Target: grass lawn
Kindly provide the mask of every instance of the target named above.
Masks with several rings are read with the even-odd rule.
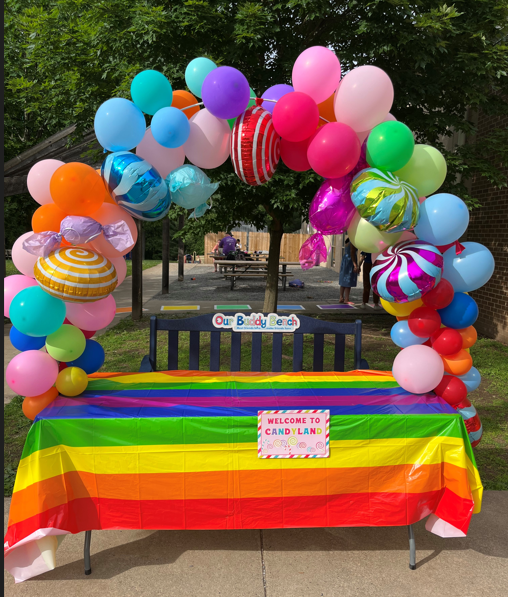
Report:
[[[144,259],[142,267],[144,271],[145,270],[153,267],[161,263],[161,260],[145,260]],[[130,260],[126,260],[127,267],[127,271],[126,276],[127,277],[132,275],[132,261]]]
[[[21,274],[20,273],[17,269],[14,264],[11,260],[6,260],[5,263],[5,275],[8,276],[17,274]]]
[[[480,338],[471,350],[474,364],[482,375],[482,385],[470,397],[480,416],[484,429],[483,440],[475,450],[475,455],[485,489],[508,490],[508,347],[489,339]],[[149,318],[145,317],[141,322],[134,322],[127,318],[98,338],[107,353],[103,371],[137,371],[143,356],[148,353],[149,339]],[[399,349],[392,343],[389,333],[394,320],[390,315],[363,316],[362,355],[368,362],[371,369],[390,370],[394,359]],[[21,412],[21,399],[16,397],[5,409],[5,468],[4,485],[5,495],[11,495],[16,467],[30,423]],[[179,341],[179,368],[188,368],[189,333],[181,333]],[[292,339],[289,333],[283,340],[283,371],[292,371]],[[201,334],[200,369],[205,370],[209,369],[209,334]],[[241,370],[247,372],[250,368],[250,336],[246,334],[241,349]],[[271,343],[268,335],[263,335],[262,368],[269,371],[271,367]],[[311,370],[313,354],[311,336],[304,337],[304,370]],[[230,345],[225,334],[221,343],[221,370],[229,370]],[[167,369],[164,359],[167,354],[167,342],[161,332],[158,343],[158,369]],[[333,363],[333,346],[331,337],[325,338],[324,370],[331,370]],[[353,369],[353,350],[352,337],[346,340],[346,370]],[[353,321],[354,317],[343,314],[335,316],[328,315],[319,317],[328,320]],[[182,317],[167,315],[166,319]]]

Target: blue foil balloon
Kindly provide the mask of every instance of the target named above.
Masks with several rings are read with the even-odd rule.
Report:
[[[412,333],[409,327],[407,320],[402,320],[393,325],[390,334],[393,341],[396,345],[402,348],[406,348],[413,345],[421,345],[429,339],[427,338],[421,338]]]
[[[211,183],[207,175],[197,166],[186,164],[172,171],[166,178],[166,182],[170,192],[172,201],[178,205],[187,209],[197,208],[205,203],[213,193],[217,190],[219,183]]]
[[[447,307],[437,310],[437,311],[441,318],[441,322],[444,326],[456,329],[463,329],[473,325],[478,317],[478,307],[473,298],[466,294],[456,292],[452,301]]]
[[[418,239],[426,241],[436,246],[442,246],[453,242],[460,238],[467,228],[469,221],[469,212],[465,203],[459,198],[454,195],[446,193],[440,193],[429,197],[420,205],[420,216],[414,231]]]
[[[156,221],[166,216],[170,208],[171,200],[166,184],[156,169],[148,162],[139,156],[126,151],[110,154],[104,161],[101,168],[101,175],[110,193],[117,203],[135,218],[147,221]]]
[[[462,380],[466,386],[468,393],[472,392],[478,388],[481,382],[481,376],[479,372],[475,367],[471,367],[471,369],[465,374],[457,377]]]
[[[464,248],[461,254],[457,255],[455,247],[451,247],[443,255],[444,262],[443,277],[453,285],[455,292],[469,292],[478,289],[487,283],[493,274],[495,265],[494,259],[490,251],[484,246],[478,243],[472,242],[461,243]]]
[[[109,151],[115,152],[132,149],[138,145],[143,139],[146,129],[145,117],[139,108],[132,102],[123,98],[113,98],[103,103],[99,108],[96,113],[94,121],[94,128],[97,139],[102,147]]]
[[[98,371],[104,363],[105,359],[105,353],[103,347],[96,341],[91,339],[87,339],[85,349],[81,356],[73,361],[67,363],[67,367],[78,367],[84,370],[89,375]]]
[[[45,346],[46,340],[46,336],[42,336],[36,337],[29,336],[23,333],[18,330],[13,326],[10,330],[9,334],[11,343],[15,349],[23,352],[29,350],[38,350]]]

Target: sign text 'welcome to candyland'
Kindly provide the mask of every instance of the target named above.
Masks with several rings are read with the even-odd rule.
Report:
[[[293,314],[285,316],[272,313],[265,315],[258,313],[247,314],[241,313],[237,313],[233,315],[226,315],[218,313],[213,316],[212,320],[214,327],[221,328],[231,329],[236,332],[293,332],[300,327],[300,320]]]

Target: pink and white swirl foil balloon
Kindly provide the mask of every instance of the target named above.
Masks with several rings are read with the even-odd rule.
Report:
[[[370,276],[372,288],[380,297],[389,302],[404,303],[419,299],[431,290],[440,282],[443,270],[443,256],[435,246],[427,242],[419,240],[409,240],[400,242],[388,248],[379,255],[373,265]]]

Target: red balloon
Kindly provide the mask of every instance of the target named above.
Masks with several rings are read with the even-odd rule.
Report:
[[[432,345],[430,337],[428,340],[423,343],[424,346],[428,346],[432,348]]]
[[[285,139],[281,139],[281,157],[285,165],[292,170],[301,172],[309,170],[311,168],[307,156],[307,150],[312,137],[313,136],[296,143],[288,141]]]
[[[90,339],[95,335],[96,331],[93,331],[81,330],[84,335],[86,339]],[[63,323],[69,325],[73,325],[66,317]]]
[[[59,362],[59,372],[60,372],[64,369],[68,367],[67,363],[65,362]]]
[[[316,173],[325,178],[339,178],[349,173],[355,167],[359,160],[361,151],[361,144],[354,130],[346,124],[337,122],[327,124],[318,130],[309,145],[307,156],[310,164],[312,168]]]
[[[470,408],[472,405],[470,401],[466,398],[460,402],[452,405],[454,409],[458,410],[466,408]]]
[[[275,130],[282,138],[292,142],[298,142],[308,138],[316,131],[319,120],[319,111],[316,103],[311,97],[304,93],[300,92],[290,92],[277,101],[273,110],[272,119]]]
[[[429,292],[422,296],[422,301],[424,305],[433,309],[441,309],[446,307],[452,302],[454,295],[454,290],[452,284],[448,281],[442,278],[441,281]]]
[[[467,398],[467,389],[463,381],[457,377],[450,375],[444,375],[442,380],[434,390],[435,394],[441,397],[449,404],[455,408],[455,405],[460,403]]]
[[[463,340],[461,335],[457,330],[446,327],[438,329],[432,336],[431,341],[432,348],[441,355],[452,355],[458,353],[462,348],[462,344]]]
[[[441,323],[441,319],[439,315],[435,310],[428,307],[423,306],[415,309],[410,315],[408,321],[408,325],[411,332],[417,336],[423,338],[428,338],[438,330],[439,330]]]

